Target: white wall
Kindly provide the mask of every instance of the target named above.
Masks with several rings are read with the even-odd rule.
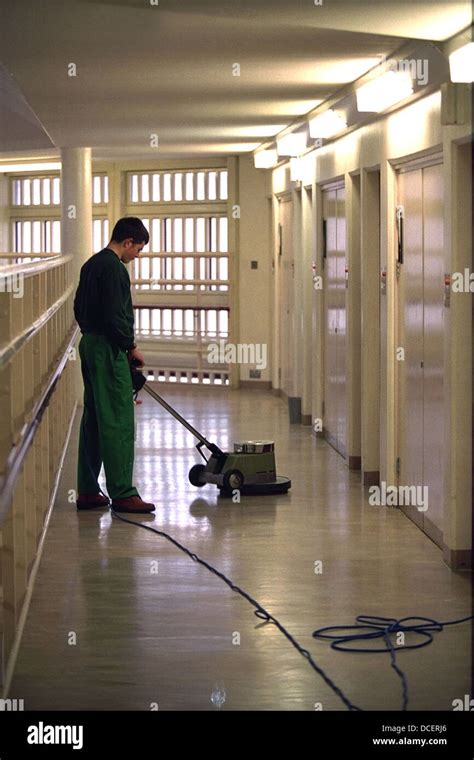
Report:
[[[462,271],[470,255],[466,245],[466,221],[469,191],[466,176],[462,177],[458,152],[460,143],[470,138],[471,122],[466,88],[466,121],[459,125],[443,125],[441,91],[433,93],[305,156],[306,177],[302,185],[312,182],[313,210],[312,235],[315,245],[317,266],[321,272],[320,185],[332,180],[343,179],[349,191],[346,209],[348,228],[356,229],[354,213],[362,208],[366,223],[370,216],[369,204],[375,201],[365,174],[376,167],[380,172],[380,267],[387,270],[387,294],[381,298],[380,365],[378,352],[366,352],[361,366],[357,361],[348,361],[348,423],[349,429],[348,454],[355,461],[364,452],[361,447],[379,426],[369,427],[366,413],[360,430],[356,405],[360,403],[360,380],[363,394],[370,385],[367,380],[380,372],[380,400],[374,398],[373,414],[380,417],[379,462],[372,449],[366,459],[369,471],[380,469],[380,479],[395,484],[397,404],[396,363],[396,340],[397,298],[395,252],[396,164],[406,159],[443,151],[445,186],[445,272]],[[470,308],[459,299],[451,313],[450,334],[446,336],[446,364],[451,392],[446,399],[447,427],[444,556],[449,565],[461,566],[471,543],[472,502],[471,435],[464,424],[462,437],[458,435],[462,419],[470,421],[472,400],[472,329]],[[305,324],[310,319],[312,326],[312,366],[305,366],[306,382],[311,389],[313,418],[321,416],[323,387],[321,380],[324,364],[322,321],[323,291],[314,291],[311,309],[303,303]],[[376,318],[376,299],[352,278],[354,261],[349,266],[348,320],[359,319],[361,309],[367,319]],[[285,163],[272,171],[272,191],[274,195],[295,190]],[[348,262],[352,255],[364,257],[364,250],[348,235]],[[378,268],[370,274],[371,287],[380,280],[377,258],[372,252],[372,266]],[[356,358],[354,347],[349,330],[348,358]],[[359,183],[362,193],[354,195],[354,176]],[[458,212],[464,187],[464,213]],[[273,367],[273,378],[277,377],[277,367]],[[276,298],[275,313],[277,319],[278,305]]]
[[[271,342],[273,285],[271,239],[271,222],[270,203],[266,196],[267,172],[254,169],[253,156],[239,158],[239,199],[240,211],[239,234],[240,243],[238,252],[239,260],[239,342],[247,344],[267,344],[268,366],[261,371],[261,382],[269,382],[271,378]],[[254,365],[240,365],[240,381],[249,381],[249,370]],[[251,269],[251,260],[258,261],[258,269]]]

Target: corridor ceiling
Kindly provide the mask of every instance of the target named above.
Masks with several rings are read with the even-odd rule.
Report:
[[[322,0],[321,6],[313,0],[39,0],[3,0],[0,12],[0,151],[44,150],[49,146],[91,146],[95,158],[130,158],[233,155],[250,151],[344,86],[359,77],[410,39],[443,41],[471,24],[471,3],[464,0]]]

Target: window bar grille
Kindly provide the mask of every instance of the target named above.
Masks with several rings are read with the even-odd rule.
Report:
[[[50,205],[51,201],[51,180],[48,178],[44,178],[42,181],[42,199],[43,205]]]

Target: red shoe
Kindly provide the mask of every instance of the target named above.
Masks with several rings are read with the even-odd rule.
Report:
[[[83,495],[79,494],[77,499],[76,504],[78,510],[85,510],[97,508],[106,508],[109,506],[110,502],[108,498],[101,494],[89,494]]]
[[[147,513],[155,511],[155,505],[151,503],[147,503],[142,500],[140,496],[134,495],[129,497],[114,499],[112,500],[111,509],[112,509],[118,512],[139,513]]]

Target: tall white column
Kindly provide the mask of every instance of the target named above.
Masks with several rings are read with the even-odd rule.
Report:
[[[0,170],[0,252],[9,252],[9,194],[9,175],[1,172],[1,167]]]
[[[74,148],[61,148],[62,169],[61,174],[62,206],[61,229],[61,250],[63,254],[72,254],[74,258],[73,275],[73,288],[77,287],[81,266],[92,253],[92,183],[91,148],[84,147]],[[83,390],[78,353],[76,345],[76,356],[75,389],[78,402],[82,403]]]
[[[78,148],[61,148],[62,169],[61,173],[62,199],[61,250],[63,254],[73,254],[75,262],[75,281],[77,282],[80,268],[84,262],[92,253],[92,181],[91,148],[82,147]]]

